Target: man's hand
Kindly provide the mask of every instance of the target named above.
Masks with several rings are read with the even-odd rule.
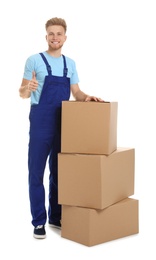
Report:
[[[32,79],[29,81],[28,86],[28,90],[31,91],[36,91],[36,90],[38,86],[38,81],[36,79],[36,75],[34,70],[32,73]]]
[[[94,96],[87,96],[85,100],[87,102],[91,101],[102,102],[106,102],[100,98],[98,98]]]

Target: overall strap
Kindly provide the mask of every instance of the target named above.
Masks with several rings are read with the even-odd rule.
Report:
[[[52,75],[52,71],[50,66],[48,62],[43,53],[39,53],[41,56],[46,65],[47,69],[48,75]],[[67,77],[68,70],[65,57],[66,56],[62,55],[63,59],[64,66],[63,75],[65,77]]]
[[[68,70],[65,57],[66,56],[62,55],[64,64],[64,67],[63,76],[67,77]]]
[[[48,75],[52,75],[52,71],[50,66],[47,60],[43,54],[44,53],[39,53],[41,56],[46,65],[47,69]]]

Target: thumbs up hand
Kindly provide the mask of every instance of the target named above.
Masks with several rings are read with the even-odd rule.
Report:
[[[38,81],[36,79],[36,74],[34,70],[32,73],[32,79],[29,81],[28,86],[29,91],[36,91],[36,90],[38,86]]]

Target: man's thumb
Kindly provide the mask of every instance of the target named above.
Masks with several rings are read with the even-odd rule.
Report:
[[[36,80],[36,74],[34,70],[32,73],[32,79]]]

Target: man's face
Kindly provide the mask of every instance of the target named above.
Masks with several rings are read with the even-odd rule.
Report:
[[[47,32],[46,39],[48,43],[49,48],[52,50],[57,50],[61,48],[66,40],[67,36],[65,34],[64,28],[62,26],[56,25],[52,25],[47,28]]]

